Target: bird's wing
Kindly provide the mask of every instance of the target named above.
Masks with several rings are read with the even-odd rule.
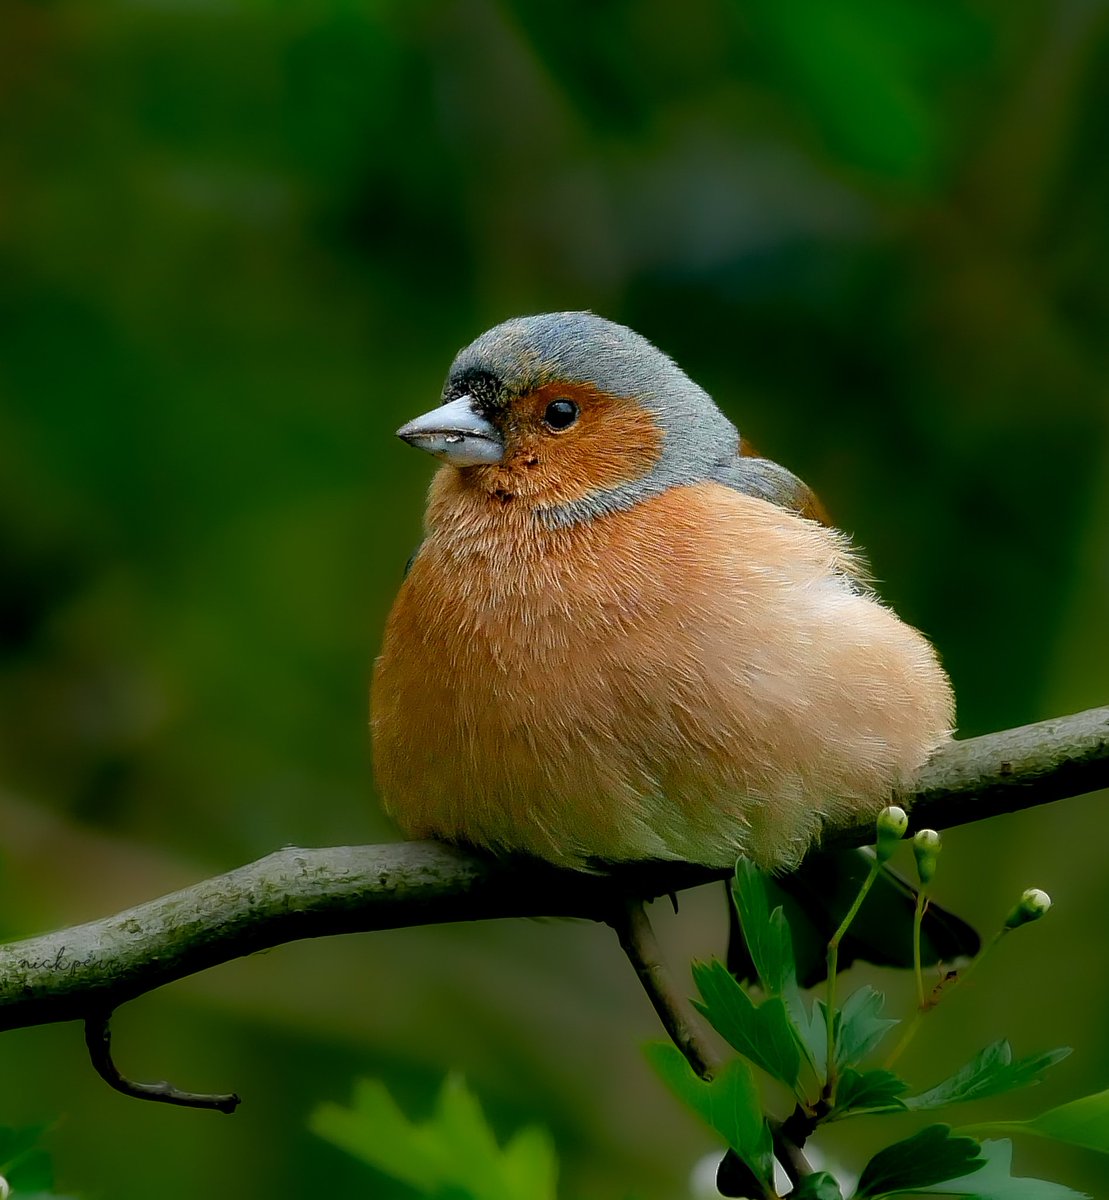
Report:
[[[811,987],[825,978],[827,943],[857,896],[874,858],[865,851],[811,853],[796,871],[768,880],[773,905],[783,905],[793,941],[799,981],[803,987]],[[859,959],[878,965],[908,968],[913,964],[913,925],[917,895],[912,885],[887,865],[878,876],[839,950],[839,970]],[[955,964],[974,957],[981,947],[977,931],[956,915],[929,901],[921,928],[922,965]],[[751,980],[756,974],[744,941],[738,932],[734,907],[727,963],[737,978]]]
[[[801,480],[783,466],[763,457],[747,442],[741,439],[739,454],[730,462],[721,468],[715,477],[717,481],[739,492],[757,497],[828,526],[833,524],[826,510],[814,492]]]

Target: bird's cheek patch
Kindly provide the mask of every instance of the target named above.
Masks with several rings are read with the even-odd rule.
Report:
[[[587,385],[558,383],[539,388],[528,400],[533,419],[527,432],[521,437],[509,467],[521,478],[519,491],[551,503],[564,504],[646,477],[661,457],[662,433],[649,412],[631,400],[614,396]],[[568,399],[579,407],[579,417],[572,426],[556,432],[547,431],[541,419],[548,405],[558,399]]]

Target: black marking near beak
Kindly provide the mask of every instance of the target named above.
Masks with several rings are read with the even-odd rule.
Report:
[[[503,439],[494,426],[476,410],[472,396],[464,395],[407,423],[397,431],[397,436],[409,443],[456,467],[500,463],[504,453]]]

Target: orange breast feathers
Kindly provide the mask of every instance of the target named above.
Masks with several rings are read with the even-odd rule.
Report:
[[[445,467],[432,485],[428,534],[392,610],[374,677],[372,723],[376,775],[385,806],[408,836],[441,837],[499,850],[524,851],[564,865],[661,858],[725,866],[741,852],[772,869],[796,864],[827,822],[874,813],[909,783],[930,753],[951,736],[952,691],[929,643],[853,580],[857,569],[843,535],[763,501],[710,482],[675,488],[624,511],[560,529],[542,529],[528,512],[465,488],[455,470]]]

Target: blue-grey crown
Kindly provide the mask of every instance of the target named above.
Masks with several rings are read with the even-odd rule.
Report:
[[[662,433],[662,454],[649,475],[568,505],[543,510],[542,517],[549,524],[563,524],[623,508],[673,487],[712,478],[734,459],[738,451],[738,432],[709,396],[668,357],[645,338],[630,329],[588,312],[560,312],[511,319],[487,331],[459,353],[451,367],[447,391],[469,377],[494,376],[508,395],[523,394],[554,381],[585,383],[616,396],[633,398],[649,411]]]

